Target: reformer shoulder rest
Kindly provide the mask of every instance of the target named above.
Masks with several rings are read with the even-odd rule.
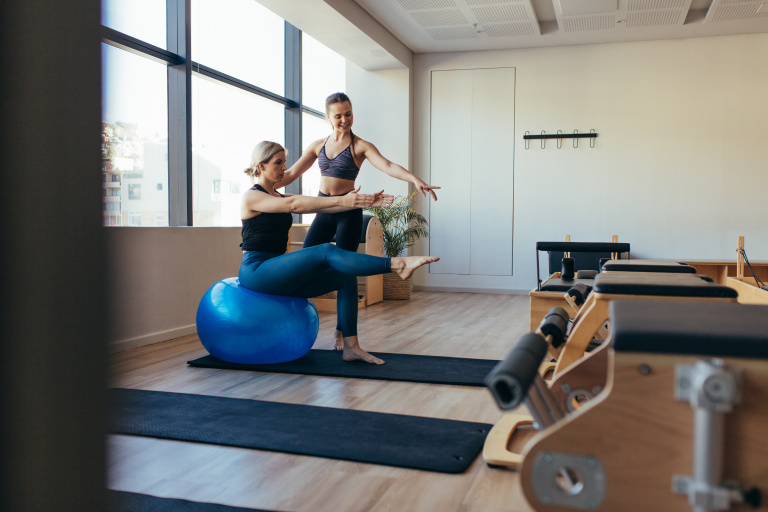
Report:
[[[667,274],[632,272],[610,272],[598,275],[595,280],[593,292],[601,294],[671,296],[678,297],[736,298],[738,295],[737,291],[727,286],[714,284],[710,277],[686,274]]]
[[[594,286],[595,280],[593,279],[573,279],[551,278],[541,284],[541,291],[553,291],[566,292],[571,288],[578,284],[583,284],[589,287]]]
[[[630,251],[630,243],[596,242],[551,242],[541,241],[536,243],[536,251],[543,251],[578,252],[590,252],[625,253]]]
[[[617,352],[665,353],[735,358],[751,358],[768,359],[768,307],[760,305],[749,305],[734,303],[667,301],[622,300],[610,302],[610,313],[612,324],[612,348]]]
[[[637,259],[635,260],[610,260],[604,263],[602,267],[604,271],[646,272],[673,273],[694,274],[697,272],[694,267],[682,262],[654,260],[647,260]]]

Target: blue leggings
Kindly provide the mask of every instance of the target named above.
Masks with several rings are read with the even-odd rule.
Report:
[[[275,295],[311,298],[337,290],[337,315],[340,329],[344,337],[357,336],[357,276],[368,276],[391,272],[390,258],[372,256],[344,250],[328,243],[281,255],[263,252],[248,251],[243,254],[239,275],[241,285],[257,292]]]

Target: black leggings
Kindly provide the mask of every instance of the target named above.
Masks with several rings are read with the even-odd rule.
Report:
[[[303,244],[303,249],[331,242],[335,235],[336,241],[336,246],[351,252],[356,252],[360,243],[363,220],[362,209],[354,209],[336,213],[318,213],[307,232]],[[342,331],[342,325],[338,320],[336,330]],[[331,197],[330,195],[319,192],[318,197]]]
[[[330,242],[336,237],[336,246],[355,253],[360,243],[363,221],[362,209],[353,209],[336,213],[318,213],[307,232],[303,244],[304,248],[311,247]],[[324,197],[330,197],[321,192],[317,196]]]

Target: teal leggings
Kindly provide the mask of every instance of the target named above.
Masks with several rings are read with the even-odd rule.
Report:
[[[327,243],[281,255],[255,251],[248,251],[243,254],[239,275],[241,285],[257,292],[275,295],[311,298],[337,290],[337,307],[338,325],[344,337],[357,336],[357,276],[368,276],[391,272],[391,258],[372,256],[344,250]]]

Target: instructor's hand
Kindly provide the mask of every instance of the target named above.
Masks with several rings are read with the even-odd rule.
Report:
[[[442,187],[436,186],[432,186],[427,184],[418,178],[414,184],[418,191],[425,197],[426,197],[429,193],[436,202],[437,197],[434,191]]]

